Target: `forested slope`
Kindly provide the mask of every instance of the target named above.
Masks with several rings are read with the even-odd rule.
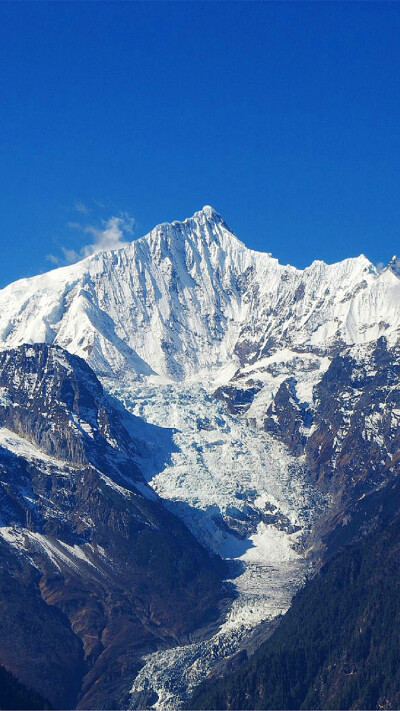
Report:
[[[343,549],[323,567],[321,573],[307,584],[295,597],[292,607],[274,634],[245,664],[241,671],[222,680],[204,682],[192,699],[189,708],[202,709],[395,709],[400,707],[400,521],[398,517],[389,525],[379,528],[363,539]]]

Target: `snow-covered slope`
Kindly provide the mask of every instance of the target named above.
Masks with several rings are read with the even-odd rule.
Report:
[[[222,218],[209,206],[185,221],[161,224],[146,236],[116,251],[98,253],[70,266],[11,284],[0,292],[0,347],[13,347],[25,342],[55,343],[85,358],[98,374],[141,378],[155,374],[169,380],[180,380],[226,369],[224,375],[232,374],[240,367],[272,354],[282,347],[325,354],[341,344],[364,343],[383,335],[398,339],[400,320],[400,280],[393,267],[380,272],[363,256],[331,265],[318,261],[302,271],[290,266],[282,266],[270,255],[249,250],[232,233]]]
[[[391,347],[400,340],[400,282],[397,258],[380,272],[363,256],[331,265],[317,261],[304,270],[282,265],[268,254],[252,251],[240,242],[213,208],[206,207],[186,221],[159,225],[151,233],[118,250],[98,253],[70,266],[17,282],[0,291],[0,349],[42,341],[57,345],[84,358],[101,378],[104,385],[138,419],[135,426],[143,447],[136,463],[156,493],[210,551],[235,561],[243,573],[233,581],[238,595],[223,625],[208,640],[198,635],[190,644],[149,654],[137,678],[132,680],[131,707],[178,708],[187,698],[187,694],[212,667],[242,648],[261,622],[268,622],[288,608],[292,594],[303,580],[307,564],[303,542],[327,501],[310,482],[306,443],[315,441],[317,481],[322,428],[329,423],[336,414],[321,412],[318,395],[329,384],[337,380],[346,398],[351,377],[342,383],[332,370],[336,356],[359,350],[365,360],[383,334]],[[10,449],[10,441],[3,438],[2,445]],[[345,436],[340,416],[340,437]]]

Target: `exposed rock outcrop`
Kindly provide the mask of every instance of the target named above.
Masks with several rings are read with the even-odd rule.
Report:
[[[143,443],[134,439],[135,419],[103,393],[102,386],[85,362],[59,348],[42,344],[0,353],[0,486],[1,512],[0,541],[2,552],[0,567],[0,662],[27,686],[40,693],[56,707],[111,708],[121,707],[145,652],[187,641],[189,632],[217,614],[220,596],[221,563],[207,554],[180,520],[165,510],[160,499],[146,486],[134,458]]]

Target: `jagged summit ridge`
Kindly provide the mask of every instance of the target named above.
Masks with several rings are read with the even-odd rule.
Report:
[[[118,250],[97,253],[75,264],[29,279],[20,280],[0,291],[0,347],[13,347],[25,342],[52,342],[86,359],[99,375],[141,378],[157,376],[171,380],[180,380],[229,367],[233,372],[284,347],[329,354],[343,344],[366,343],[382,335],[398,339],[400,316],[399,279],[393,268],[380,272],[363,256],[330,265],[317,261],[304,270],[282,265],[268,254],[250,250],[232,233],[221,216],[211,206],[206,206],[185,221],[160,224],[145,236]]]
[[[397,255],[393,255],[387,266],[387,268],[393,271],[393,273],[400,277],[400,259]]]

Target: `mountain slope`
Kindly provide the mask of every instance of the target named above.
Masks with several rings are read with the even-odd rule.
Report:
[[[28,689],[23,685],[9,672],[0,666],[0,709],[7,709],[50,709],[50,704],[38,694]]]
[[[280,265],[272,256],[246,249],[212,208],[206,207],[186,221],[159,225],[151,233],[116,251],[99,253],[73,265],[12,284],[0,292],[0,358],[4,376],[0,386],[0,453],[4,460],[2,535],[10,555],[20,555],[30,571],[27,585],[49,616],[49,600],[63,616],[63,630],[71,626],[66,653],[69,681],[59,693],[65,704],[67,685],[80,705],[179,708],[204,675],[230,666],[229,658],[252,653],[288,608],[312,561],[316,568],[338,548],[371,530],[358,502],[378,491],[387,493],[398,472],[398,410],[400,282],[396,258],[380,273],[364,256],[329,265],[317,261],[304,270]],[[219,629],[194,630],[210,618],[219,596],[219,567],[194,540],[198,539],[211,553],[227,557],[235,599]],[[117,585],[102,582],[109,560]],[[89,594],[91,602],[83,619],[77,604]],[[84,362],[69,353],[81,356],[102,380],[107,396]],[[8,472],[14,469],[21,486],[10,488]],[[49,561],[61,570],[61,581],[49,566]],[[120,597],[131,586],[133,597]],[[372,505],[372,521],[379,514]],[[165,532],[173,531],[165,546]],[[174,596],[174,586],[185,593]]]
[[[0,546],[2,551],[0,566],[0,662],[24,684],[38,692],[57,707],[108,708],[122,707],[143,653],[186,642],[191,631],[216,616],[221,595],[221,563],[209,556],[182,523],[166,510],[145,482],[135,461],[146,442],[133,437],[137,421],[105,394],[99,381],[85,362],[55,346],[39,345],[21,347],[0,353],[0,495],[1,505]],[[147,428],[154,437],[156,428]]]
[[[400,580],[399,549],[400,520],[399,513],[399,485],[397,481],[390,495],[396,500],[394,520],[393,511],[373,533],[340,551],[304,589],[297,594],[290,609],[277,630],[242,667],[239,672],[224,679],[206,682],[197,689],[187,708],[202,709],[397,709],[400,703],[399,646],[400,605],[398,592]],[[373,509],[378,510],[377,502],[371,503]]]

